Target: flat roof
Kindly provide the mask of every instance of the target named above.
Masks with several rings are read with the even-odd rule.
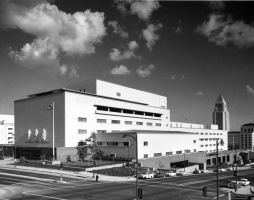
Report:
[[[110,132],[104,133],[99,133],[100,135],[115,134],[187,134],[198,135],[198,133],[191,132],[177,131],[168,131],[152,130],[127,130],[125,131]]]
[[[57,89],[49,91],[39,93],[28,95],[29,98],[17,100],[13,101],[15,102],[29,99],[42,96],[55,94],[65,92],[69,92],[81,94],[85,95],[94,96],[96,97],[109,99],[125,102],[137,104],[142,105],[148,106],[148,104],[132,101],[126,100],[110,97],[99,95],[91,93],[90,93],[79,91],[63,88],[59,88],[61,89]],[[158,108],[165,109],[165,108],[158,107]]]

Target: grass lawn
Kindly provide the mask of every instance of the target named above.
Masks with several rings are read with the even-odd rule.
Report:
[[[105,169],[98,170],[94,170],[95,173],[106,175],[115,176],[132,176],[135,172],[136,171],[131,168],[126,167],[122,166],[124,167],[117,167]],[[75,171],[73,172],[81,171],[85,171],[87,167],[88,168],[94,167],[93,166],[93,162],[63,162],[63,170],[70,171]],[[21,166],[34,167],[43,168],[60,170],[60,166],[59,165],[45,164],[44,165],[42,161],[34,161],[28,160],[25,162],[16,162],[17,166]],[[103,161],[95,160],[95,166],[102,166],[116,164],[121,163],[125,163],[122,161],[114,162],[114,163],[111,161]]]

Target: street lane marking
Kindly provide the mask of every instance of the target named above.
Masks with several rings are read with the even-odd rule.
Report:
[[[22,192],[22,194],[25,194],[33,196],[44,197],[54,199],[62,200],[66,200],[68,199],[59,198],[47,196],[34,194],[27,192]]]

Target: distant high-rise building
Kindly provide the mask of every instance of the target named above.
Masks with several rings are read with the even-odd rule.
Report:
[[[230,127],[229,112],[228,112],[226,103],[221,94],[216,101],[215,104],[215,106],[213,114],[213,124],[214,124],[218,125],[218,129],[221,130],[225,130],[230,131]]]

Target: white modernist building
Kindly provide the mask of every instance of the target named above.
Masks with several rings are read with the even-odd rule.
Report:
[[[149,135],[146,131],[140,138],[145,137],[146,141],[141,140],[140,142],[148,142],[149,146],[143,145],[139,146],[140,152],[139,156],[143,158],[146,153],[148,157],[158,156],[160,152],[165,156],[169,152],[173,154],[184,152],[187,148],[192,152],[204,151],[205,152],[211,152],[215,150],[216,139],[223,138],[225,145],[219,149],[227,149],[227,132],[223,130],[218,130],[218,125],[201,125],[171,122],[170,119],[170,111],[167,107],[167,97],[138,90],[119,85],[96,79],[76,83],[63,88],[46,92],[30,95],[25,99],[15,101],[15,126],[18,148],[37,148],[68,147],[76,147],[79,141],[88,138],[92,132],[105,135],[114,133],[118,134],[122,131],[131,130],[138,130],[149,131]],[[115,145],[108,136],[108,141],[104,138],[105,145]],[[48,109],[49,105],[54,106],[53,109]],[[163,139],[163,145],[158,144]],[[156,151],[159,146],[161,152]]]
[[[14,144],[14,137],[15,139],[14,130],[14,115],[0,115],[0,144]]]

